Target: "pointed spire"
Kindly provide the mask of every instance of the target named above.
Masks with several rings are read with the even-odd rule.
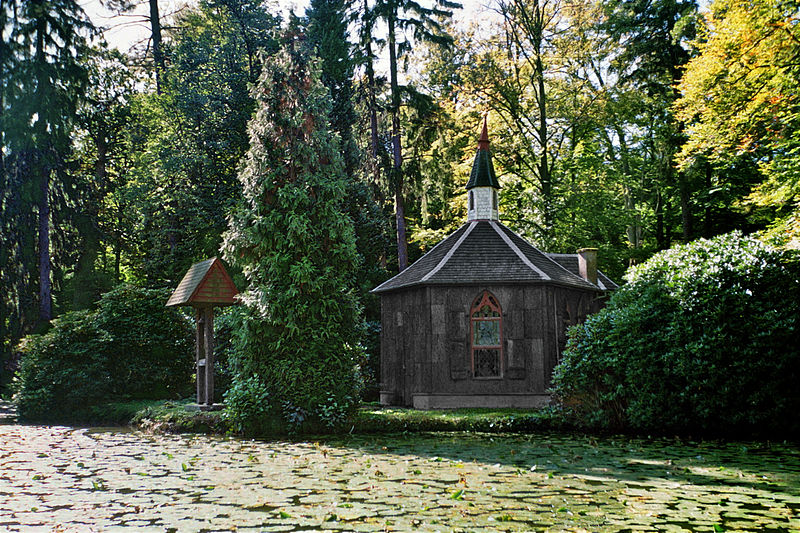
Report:
[[[498,189],[501,187],[496,177],[489,149],[489,140],[486,114],[484,115],[483,128],[478,143],[478,147],[469,181],[465,189],[471,189],[475,187],[492,187]]]
[[[480,137],[478,141],[478,150],[489,150],[489,143],[487,123],[487,116],[485,113],[484,116],[482,131]]]

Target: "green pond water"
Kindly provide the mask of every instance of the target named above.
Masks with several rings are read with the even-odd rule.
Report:
[[[134,528],[138,531],[533,531],[800,531],[800,450],[796,445],[760,443],[710,443],[555,435],[434,434],[382,436],[352,436],[305,442],[259,441],[201,436],[154,436],[137,432],[34,426],[0,425],[0,531],[111,531]]]

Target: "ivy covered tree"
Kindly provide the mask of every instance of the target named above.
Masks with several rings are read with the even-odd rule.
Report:
[[[292,27],[284,33],[282,49],[267,61],[254,92],[257,110],[249,125],[250,148],[239,176],[243,189],[242,202],[232,214],[223,243],[225,258],[242,271],[249,285],[243,294],[244,307],[235,337],[233,385],[226,397],[230,416],[239,429],[255,431],[265,416],[280,417],[286,427],[297,429],[306,421],[334,426],[344,420],[359,398],[360,337],[363,329],[361,313],[353,288],[358,259],[352,223],[343,211],[347,181],[337,139],[329,130],[329,96],[302,32]]]

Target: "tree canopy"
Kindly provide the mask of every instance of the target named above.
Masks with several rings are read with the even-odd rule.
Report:
[[[247,332],[256,321],[265,340],[254,343],[235,333],[225,347],[240,346],[238,398],[271,397],[277,413],[331,420],[347,409],[358,379],[341,379],[331,400],[312,391],[278,400],[274,395],[285,384],[261,357],[272,353],[293,383],[303,381],[294,361],[330,360],[338,377],[352,370],[367,346],[366,377],[374,393],[380,308],[370,290],[424,253],[465,221],[466,184],[481,122],[486,117],[499,181],[501,221],[549,252],[564,253],[583,247],[598,247],[600,267],[614,278],[665,249],[737,230],[779,246],[800,247],[800,121],[798,117],[798,2],[713,0],[705,7],[693,1],[489,0],[478,24],[468,24],[458,4],[449,1],[375,0],[313,0],[304,16],[283,16],[263,0],[199,0],[172,14],[159,13],[159,1],[109,0],[109,7],[123,12],[136,2],[149,7],[147,42],[127,53],[109,49],[76,0],[1,0],[0,15],[0,341],[3,380],[9,380],[18,364],[20,339],[50,327],[50,318],[97,307],[101,295],[124,282],[151,288],[174,287],[190,264],[225,252],[236,282],[247,288],[246,311],[225,318],[232,332]]]

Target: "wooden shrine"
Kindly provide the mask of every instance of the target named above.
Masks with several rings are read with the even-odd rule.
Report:
[[[582,322],[586,316],[602,307],[605,295],[618,287],[597,268],[597,250],[584,248],[573,254],[554,254],[543,252],[501,222],[498,198],[500,185],[491,160],[487,127],[485,121],[467,187],[467,222],[407,268],[372,291],[381,297],[381,403],[425,409],[448,408],[535,408],[549,403],[551,376],[565,346],[567,327]]]
[[[213,307],[218,306],[227,306],[236,304],[238,291],[220,259],[215,257],[192,265],[168,300],[165,306],[192,306],[195,310],[196,332],[196,360],[197,402],[203,409],[211,409],[214,403],[214,318]]]

